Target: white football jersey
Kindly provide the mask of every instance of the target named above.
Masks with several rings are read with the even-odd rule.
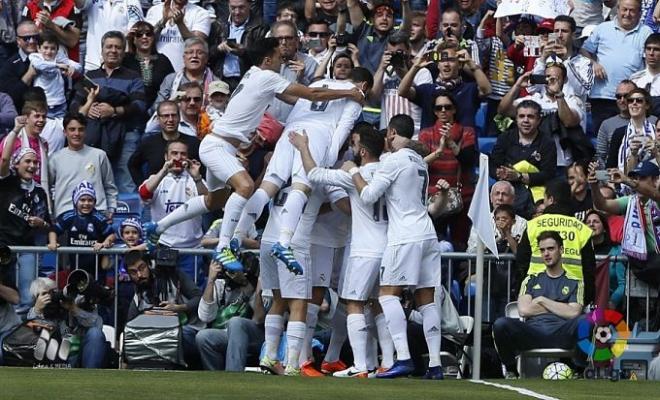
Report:
[[[347,191],[351,202],[351,231],[350,256],[380,258],[387,243],[387,236],[388,216],[384,198],[382,197],[376,202],[372,204],[367,204],[361,200],[350,175],[345,171],[338,169],[313,168],[308,175],[311,182],[320,185],[332,185],[340,187]],[[371,182],[374,174],[380,163],[370,163],[360,168],[360,173],[367,182]]]
[[[272,200],[270,204],[268,219],[262,235],[262,241],[273,243],[278,242],[279,238],[281,223],[281,215],[285,201],[292,189],[292,185],[288,185],[281,188]]]
[[[244,143],[250,142],[267,108],[275,98],[277,94],[283,93],[291,83],[275,72],[253,66],[244,76],[230,98],[224,114],[212,124],[212,132],[220,136],[237,139]]]
[[[324,202],[328,201],[334,203],[348,196],[344,190],[337,187],[325,186],[323,187],[319,186],[313,189],[296,229],[291,242],[292,247],[295,251],[308,255],[310,254],[311,240],[311,233],[317,218],[320,207]]]
[[[404,148],[395,152],[382,160],[371,181],[362,191],[360,197],[365,203],[372,204],[376,203],[384,195],[388,217],[388,246],[416,242],[437,237],[431,220],[427,212],[427,193],[429,178],[426,164],[420,155],[408,148]]]

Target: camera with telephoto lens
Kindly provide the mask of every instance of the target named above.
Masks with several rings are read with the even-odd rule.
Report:
[[[408,60],[408,56],[405,51],[399,50],[398,50],[391,54],[390,65],[395,68],[404,68]]]
[[[44,308],[44,316],[47,319],[63,319],[66,315],[66,310],[62,304],[66,302],[72,303],[78,299],[78,295],[83,297],[76,302],[81,309],[92,312],[97,304],[111,305],[113,298],[113,291],[110,289],[101,285],[92,279],[86,271],[79,269],[71,272],[68,277],[67,284],[62,291],[53,288],[49,293],[51,298],[50,303]]]

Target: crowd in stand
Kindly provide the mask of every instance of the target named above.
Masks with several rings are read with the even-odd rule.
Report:
[[[61,334],[79,336],[80,352],[68,360],[75,367],[104,367],[109,356],[101,329],[118,315],[117,331],[137,316],[154,308],[185,316],[182,345],[189,368],[241,371],[252,362],[275,374],[316,376],[311,343],[321,319],[332,333],[320,368],[325,375],[393,377],[418,373],[441,380],[439,314],[423,270],[406,305],[405,275],[395,284],[380,272],[380,258],[414,260],[413,251],[389,252],[397,216],[392,207],[420,198],[416,185],[396,194],[395,160],[405,158],[421,169],[423,216],[398,234],[425,244],[430,231],[433,249],[418,263],[439,265],[443,251],[476,253],[477,233],[467,215],[477,183],[479,152],[489,153],[490,201],[498,251],[516,256],[510,270],[503,261],[491,265],[487,314],[507,377],[516,376],[514,353],[541,344],[523,337],[550,333],[548,344],[570,345],[585,306],[630,310],[630,321],[642,321],[644,306],[626,298],[626,272],[653,289],[660,289],[660,167],[660,2],[636,0],[571,0],[551,19],[528,14],[499,16],[497,7],[508,0],[255,0],[0,0],[0,243],[11,246],[127,248],[126,256],[59,255],[65,271],[82,268],[102,284],[118,285],[118,307],[103,303],[91,308],[69,303],[60,324]],[[46,318],[55,287],[53,272],[40,267],[35,253],[22,253],[0,271],[0,342],[24,319]],[[174,272],[159,268],[156,248],[197,249],[218,248],[212,260],[179,254]],[[449,280],[459,283],[451,298],[462,312],[475,276],[466,263],[457,263]],[[293,287],[317,264],[327,264],[328,276],[313,277],[308,294],[286,298],[282,274],[290,274]],[[314,138],[314,112],[337,114],[321,157]],[[362,235],[387,228],[387,239],[377,256],[353,253]],[[355,258],[378,258],[373,277],[339,271]],[[240,249],[260,249],[262,277],[242,270]],[[142,215],[118,216],[118,198],[140,198]],[[506,303],[518,299],[523,322],[504,319]],[[385,225],[356,229],[357,213],[364,212]],[[651,300],[649,330],[660,329],[660,305]],[[368,280],[374,288],[352,298],[352,280]],[[287,340],[287,360],[277,354],[283,330]],[[238,301],[246,304],[228,320],[226,309]],[[276,78],[262,79],[258,73],[274,66]],[[418,353],[429,353],[428,369],[417,360]],[[406,336],[406,324],[425,334]],[[376,195],[381,174],[388,185]],[[341,352],[345,341],[353,353]]]

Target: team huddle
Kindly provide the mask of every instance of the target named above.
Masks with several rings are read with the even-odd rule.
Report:
[[[244,76],[230,100],[224,115],[213,124],[212,132],[203,139],[199,151],[200,159],[207,169],[206,182],[209,194],[194,197],[159,221],[145,224],[148,249],[154,249],[161,233],[171,226],[222,207],[221,190],[228,186],[234,190],[224,205],[224,216],[213,261],[232,273],[243,269],[238,257],[242,240],[270,202],[269,217],[262,237],[260,251],[262,289],[273,291],[273,301],[265,320],[265,353],[260,361],[261,368],[276,374],[297,375],[310,373],[311,343],[322,301],[327,288],[336,289],[342,301],[332,321],[333,336],[322,366],[323,373],[344,377],[366,377],[391,378],[410,375],[414,368],[408,346],[406,317],[399,298],[405,288],[415,287],[415,303],[423,321],[423,329],[429,352],[428,379],[443,379],[440,357],[440,312],[434,301],[434,291],[440,280],[440,250],[433,224],[427,212],[426,197],[429,179],[425,160],[410,146],[415,124],[408,115],[392,117],[385,137],[367,123],[358,122],[365,93],[374,83],[371,75],[365,68],[355,68],[346,79],[326,79],[315,82],[308,87],[289,82],[278,74],[282,60],[277,38],[266,38],[251,50],[255,65]],[[268,106],[276,100],[294,105],[259,188],[254,191],[254,182],[236,156],[239,147],[250,142]],[[347,333],[353,353],[354,365],[349,367],[339,360],[339,351]],[[277,356],[287,310],[286,339],[286,360],[278,360]],[[383,357],[378,364],[376,342]]]

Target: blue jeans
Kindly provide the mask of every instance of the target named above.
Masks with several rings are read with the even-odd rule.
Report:
[[[199,331],[193,327],[189,325],[184,325],[182,328],[182,341],[184,353],[184,357],[185,361],[189,366],[195,366],[199,363],[200,355],[198,349],[196,345],[196,337]]]
[[[108,345],[104,334],[101,328],[96,327],[92,327],[87,329],[82,339],[80,353],[69,357],[68,360],[69,364],[75,367],[80,363],[80,367],[85,368],[103,368],[105,365],[107,349]]]
[[[264,340],[264,332],[255,322],[250,319],[239,317],[234,317],[228,322],[227,329],[205,329],[199,332],[196,339],[197,346],[201,356],[203,366],[205,370],[222,370],[240,372],[244,371],[247,364],[248,356],[254,356],[258,355],[262,344]]]
[[[125,135],[120,157],[119,159],[113,167],[113,172],[117,188],[120,193],[132,193],[136,191],[136,186],[131,177],[128,167],[128,162],[130,158],[137,149],[140,139],[140,133],[136,131],[128,131]]]
[[[20,299],[18,307],[19,309],[28,308],[33,304],[33,300],[29,290],[32,281],[37,278],[37,272],[36,257],[34,253],[21,253],[12,267],[13,268],[12,275],[13,277],[17,277],[16,286],[18,287]]]

